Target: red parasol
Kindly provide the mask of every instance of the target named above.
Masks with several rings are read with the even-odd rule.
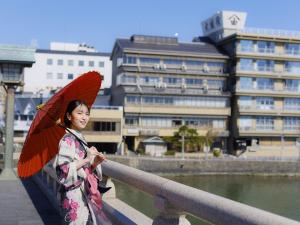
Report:
[[[52,159],[58,152],[58,145],[60,140],[65,133],[65,129],[55,122],[59,120],[63,121],[63,117],[69,102],[77,99],[85,101],[90,108],[93,103],[97,95],[101,85],[102,77],[99,73],[94,71],[83,74],[63,88],[50,99],[38,111],[31,125],[22,150],[18,164],[18,175],[21,177],[27,177],[32,175],[42,169],[44,165]]]

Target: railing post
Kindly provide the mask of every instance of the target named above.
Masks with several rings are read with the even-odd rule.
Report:
[[[154,218],[152,225],[191,225],[191,223],[184,217],[186,217],[185,213],[175,208],[164,198],[160,196],[155,196],[154,202],[155,200],[155,206],[160,212],[158,216]]]

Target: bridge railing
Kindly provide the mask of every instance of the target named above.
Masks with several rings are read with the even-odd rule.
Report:
[[[134,222],[128,223],[128,219],[123,223],[113,223],[116,224],[141,224],[145,225],[150,224],[156,225],[160,224],[177,225],[188,225],[191,223],[184,217],[188,214],[205,220],[217,225],[279,225],[285,224],[294,225],[300,225],[300,222],[289,219],[284,217],[237,202],[194,188],[175,182],[171,180],[124,165],[107,159],[102,165],[103,174],[108,177],[108,185],[114,187],[106,194],[106,198],[109,197],[115,198],[115,189],[113,184],[111,178],[127,184],[153,196],[155,206],[159,213],[153,221],[146,217],[139,216],[139,222]],[[55,174],[45,166],[44,172],[47,182],[55,193],[57,189],[57,183],[54,178]],[[137,212],[125,210],[129,214],[133,214],[133,217],[137,217]],[[114,203],[112,206],[119,205]],[[131,215],[124,215],[129,217]]]
[[[108,160],[102,164],[103,173],[107,176],[132,186],[153,196],[155,202],[155,206],[161,213],[153,220],[153,224],[188,224],[190,223],[183,218],[186,213],[201,218],[214,224],[221,225],[278,225],[286,224],[293,225],[299,225],[300,222],[289,219],[284,217],[237,202],[194,188],[175,182],[171,180],[130,167]]]

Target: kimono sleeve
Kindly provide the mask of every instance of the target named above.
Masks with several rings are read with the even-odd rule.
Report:
[[[78,181],[76,163],[74,160],[75,156],[75,141],[73,138],[66,136],[68,137],[63,137],[59,144],[59,152],[56,159],[56,174],[59,182],[65,186],[65,187],[69,187],[76,184]]]

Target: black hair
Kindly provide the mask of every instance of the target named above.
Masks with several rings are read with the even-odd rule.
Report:
[[[68,114],[71,115],[71,114],[75,108],[79,106],[79,105],[83,105],[87,107],[89,112],[90,112],[90,109],[86,102],[82,100],[74,100],[70,101],[67,107],[66,111],[64,115],[64,125],[69,128],[70,128],[71,124],[71,122],[68,118]]]

